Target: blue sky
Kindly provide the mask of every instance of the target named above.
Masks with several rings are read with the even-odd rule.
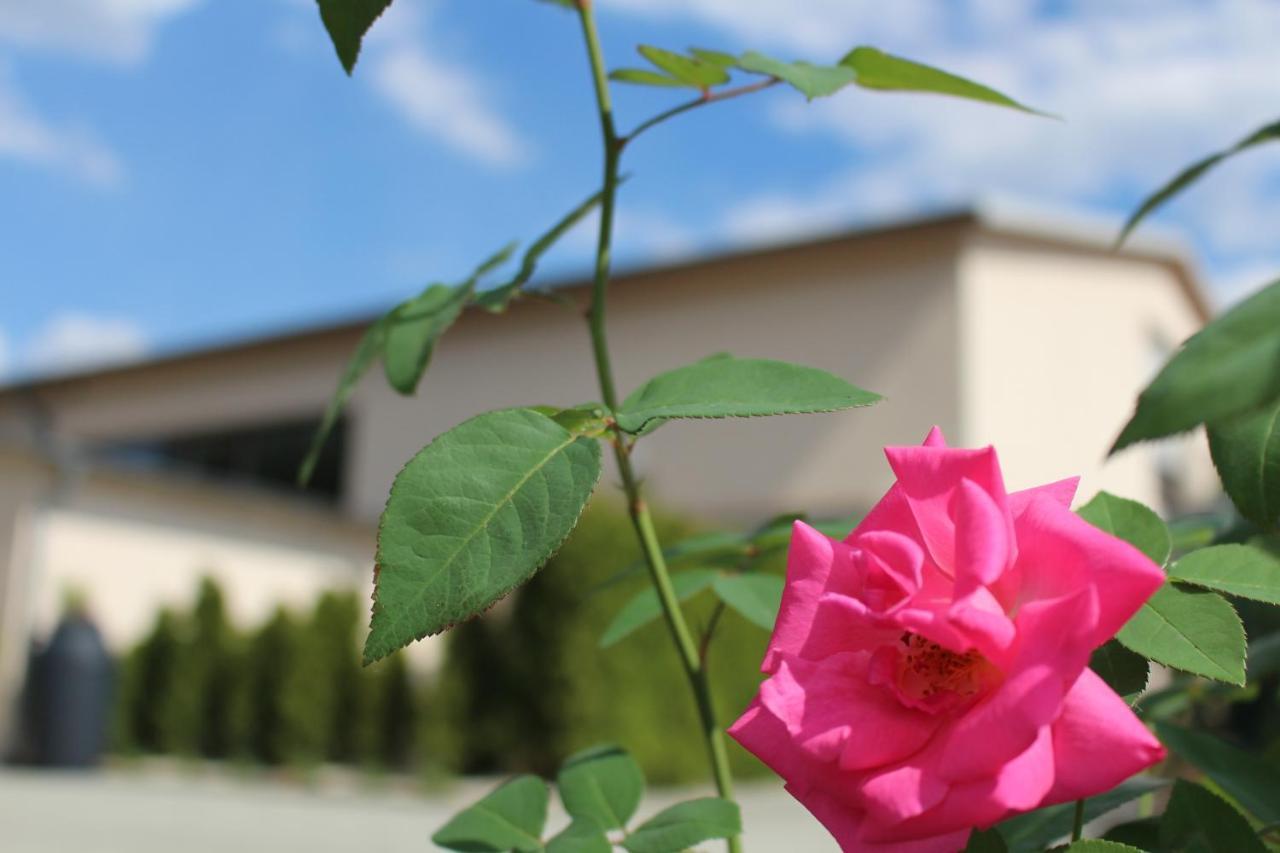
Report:
[[[599,173],[597,132],[576,20],[553,5],[524,0],[399,0],[374,30],[353,80],[343,75],[309,0],[0,0],[0,372],[12,378],[300,327],[374,311],[436,279],[455,279],[490,250],[513,238],[530,238],[595,188]],[[702,110],[661,128],[630,149],[619,229],[623,261],[640,263],[725,247],[777,240],[980,202],[1058,210],[1117,226],[1132,203],[1182,165],[1280,115],[1280,75],[1275,72],[1280,3],[1197,0],[1088,0],[1034,3],[977,0],[598,0],[609,64],[636,65],[635,43],[765,50],[786,58],[832,59],[863,42],[966,73],[1067,119],[1057,123],[967,103],[854,90],[811,105],[782,90]],[[1160,223],[1192,244],[1220,302],[1280,272],[1280,145],[1239,158],[1167,211]],[[623,128],[676,101],[679,94],[617,87],[617,110]],[[548,277],[583,271],[591,241],[579,233],[548,258]]]

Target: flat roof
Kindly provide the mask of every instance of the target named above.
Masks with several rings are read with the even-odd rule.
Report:
[[[1190,302],[1204,320],[1213,314],[1202,288],[1194,259],[1183,242],[1167,234],[1155,236],[1142,235],[1127,242],[1122,249],[1115,248],[1115,223],[1024,204],[998,202],[814,235],[803,239],[760,243],[753,246],[713,250],[676,261],[615,267],[614,278],[619,281],[648,275],[690,272],[724,263],[778,256],[844,244],[865,242],[935,230],[978,229],[986,233],[1050,246],[1159,264],[1173,271]],[[216,343],[182,348],[135,360],[22,379],[7,384],[0,382],[0,395],[14,395],[43,388],[50,388],[95,378],[127,374],[229,353],[353,332],[366,326],[382,313],[372,311],[339,321],[227,339]],[[590,278],[581,275],[548,281],[537,290],[572,290],[589,286]]]

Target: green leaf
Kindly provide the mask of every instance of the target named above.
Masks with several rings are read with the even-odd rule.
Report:
[[[396,307],[389,315],[384,353],[384,368],[389,384],[402,395],[413,394],[428,365],[436,341],[456,320],[471,297],[479,280],[509,259],[517,245],[511,242],[482,262],[463,283],[455,285],[433,284],[417,296]]]
[[[1192,552],[1175,563],[1170,570],[1170,577],[1175,580],[1224,592],[1236,596],[1280,605],[1280,548],[1272,550],[1254,545],[1229,544],[1208,547]]]
[[[721,575],[714,580],[713,588],[720,600],[751,622],[766,630],[772,630],[778,614],[784,583],[783,578],[776,575],[760,573]]]
[[[585,404],[578,406],[554,411],[547,414],[557,423],[575,435],[593,437],[600,437],[608,427],[607,419],[608,411],[602,404]]]
[[[464,284],[474,286],[485,276],[505,264],[514,254],[519,245],[517,241],[511,241],[493,253],[481,262],[473,271]]]
[[[824,520],[815,522],[812,526],[820,532],[832,538],[843,539],[860,523],[863,517],[860,513],[842,518]]]
[[[1182,516],[1169,522],[1174,554],[1183,554],[1213,544],[1228,526],[1226,517],[1223,513],[1213,514],[1206,513],[1201,515]]]
[[[1039,853],[1055,841],[1068,835],[1072,829],[1075,804],[1071,802],[1039,809],[1010,818],[998,824],[997,828],[1008,844],[1011,853]],[[1085,800],[1085,822],[1091,821],[1134,799],[1165,786],[1167,782],[1136,776],[1105,793]]]
[[[775,518],[757,528],[751,535],[750,544],[757,556],[788,548],[796,520],[809,521],[803,514],[789,513]],[[844,538],[843,533],[833,538]]]
[[[1186,341],[1139,396],[1136,409],[1113,446],[1112,453],[1138,442],[1183,432],[1203,422],[1216,424],[1280,399],[1280,282],[1274,282],[1209,323]]]
[[[455,816],[431,837],[434,843],[447,849],[459,851],[505,851],[514,850],[527,853],[544,849],[540,838],[546,820],[549,798],[548,784],[537,776],[525,775],[514,778]]]
[[[612,744],[590,748],[577,753],[566,760],[560,770],[557,781],[561,799],[569,815],[576,820],[583,819],[605,829],[624,828],[634,814],[643,794],[645,782],[640,766],[622,749]]]
[[[715,50],[695,47],[688,50],[691,55],[705,62],[714,64],[726,68],[736,67],[738,59],[731,54]]]
[[[1141,849],[1113,841],[1098,839],[1083,839],[1072,843],[1064,849],[1065,853],[1145,853]]]
[[[599,191],[586,199],[566,214],[532,244],[523,255],[520,267],[514,276],[504,283],[476,294],[472,300],[485,309],[494,313],[503,311],[520,290],[532,277],[541,258],[556,242],[593,211],[600,203],[603,197],[603,191]]]
[[[1102,836],[1106,840],[1126,844],[1141,850],[1159,850],[1159,817],[1149,817],[1132,821],[1112,827]]]
[[[638,69],[624,68],[611,71],[608,76],[612,80],[631,84],[679,88],[700,88],[695,85],[663,74],[645,69]]]
[[[379,529],[373,615],[365,650],[365,662],[375,661],[404,645],[476,615],[530,577],[562,543],[576,523],[600,475],[600,448],[595,440],[575,436],[546,416],[529,410],[513,409],[481,414],[442,434],[412,458],[395,480]]]
[[[1159,565],[1164,566],[1172,551],[1172,540],[1167,526],[1154,512],[1139,502],[1118,497],[1103,491],[1077,510],[1078,514],[1092,525],[1132,544]]]
[[[589,820],[575,820],[561,832],[549,840],[546,846],[546,853],[611,853],[613,846],[610,842],[604,829]]]
[[[853,82],[855,75],[853,70],[843,65],[825,66],[812,64],[804,61],[786,62],[753,51],[742,54],[737,63],[743,70],[775,77],[787,83],[805,95],[809,100],[833,94]]]
[[[1261,128],[1238,142],[1229,148],[1211,155],[1189,166],[1144,201],[1125,223],[1117,242],[1122,243],[1140,222],[1151,213],[1168,201],[1225,159],[1260,144],[1270,141],[1280,141],[1280,122],[1275,122]]]
[[[640,592],[624,605],[605,630],[599,642],[600,648],[608,648],[659,617],[663,611],[656,592],[651,586]],[[684,601],[713,584],[719,573],[709,569],[694,569],[688,571],[676,573],[671,576],[672,585],[678,599]]]
[[[676,542],[663,550],[664,558],[669,563],[695,558],[709,561],[744,556],[749,542],[743,534],[735,532],[716,531],[689,536]]]
[[[1265,848],[1244,816],[1222,798],[1201,786],[1185,780],[1177,780],[1160,824],[1160,849],[1167,851],[1195,851],[1199,853],[1265,853]]]
[[[1130,697],[1140,693],[1146,688],[1149,675],[1149,664],[1146,659],[1122,646],[1117,640],[1112,639],[1094,651],[1089,666],[1098,675],[1118,694],[1130,701]]]
[[[1225,489],[1241,514],[1265,530],[1275,529],[1280,523],[1280,399],[1267,406],[1208,426],[1207,433],[1211,455]]]
[[[352,73],[358,58],[363,37],[380,15],[388,8],[392,0],[317,0],[321,19],[330,37],[341,63],[348,74]]]
[[[741,820],[738,804],[712,796],[683,802],[662,811],[639,826],[622,842],[622,846],[632,853],[676,853],[704,841],[730,837],[741,833]]]
[[[860,389],[825,371],[784,362],[758,359],[716,358],[699,362],[658,375],[633,392],[622,404],[615,417],[620,429],[635,434],[647,433],[664,421],[675,418],[719,418],[826,412],[871,405],[881,399],[879,395]]]
[[[1184,590],[1167,583],[1155,593],[1117,634],[1117,639],[1128,648],[1149,659],[1177,669],[1233,684],[1244,685],[1245,634],[1239,617],[1228,602],[1213,592]]]
[[[1018,102],[994,89],[934,67],[889,54],[872,47],[862,46],[853,49],[841,60],[841,64],[855,72],[857,85],[867,89],[904,91],[939,94],[980,101],[1039,115],[1048,115]]]
[[[740,533],[718,531],[689,536],[663,549],[663,556],[669,567],[679,563],[687,563],[695,559],[699,562],[714,564],[738,563],[743,558],[749,555],[750,543],[747,537]],[[645,571],[646,565],[644,559],[636,559],[596,586],[595,590],[605,589]]]
[[[314,472],[315,466],[326,441],[359,381],[372,365],[382,354],[385,343],[388,320],[385,316],[369,326],[345,368],[336,389],[327,406],[319,426],[314,434],[307,453],[299,469],[298,476],[298,486],[306,486]]]
[[[729,74],[720,64],[704,61],[698,58],[693,58],[649,45],[640,45],[637,49],[642,56],[662,71],[683,82],[699,88],[707,88],[728,82]]]
[[[1234,747],[1208,734],[1157,722],[1156,729],[1160,740],[1172,751],[1202,771],[1229,796],[1264,823],[1269,824],[1280,822],[1280,768],[1270,761]]]
[[[1009,849],[1004,839],[995,828],[984,830],[975,830],[971,833],[967,845],[964,849],[964,853],[1008,853]]]
[[[436,284],[429,287],[418,296],[403,303],[392,311],[387,328],[384,357],[384,370],[388,383],[401,395],[412,395],[427,367],[436,341],[458,318],[470,297],[470,290],[464,286]]]

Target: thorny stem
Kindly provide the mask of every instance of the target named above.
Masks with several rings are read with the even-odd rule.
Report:
[[[711,643],[720,620],[726,608],[723,601],[718,601],[704,631],[699,648],[699,656],[702,666],[706,668],[708,655]]]
[[[724,101],[766,89],[780,82],[780,78],[769,77],[761,81],[717,92],[706,92],[700,97],[676,106],[656,115],[640,124],[626,136],[620,139],[620,144],[625,145],[647,130],[667,120],[690,110],[713,103]]]
[[[612,443],[632,522],[677,651],[694,696],[717,790],[722,799],[733,800],[733,790],[724,735],[716,720],[706,668],[681,609],[668,572],[661,545],[630,460],[630,447],[620,434]],[[590,63],[605,152],[599,232],[589,321],[595,365],[603,401],[610,410],[616,410],[618,402],[608,346],[605,323],[610,266],[610,253],[620,158],[623,141],[617,134],[613,119],[608,86],[591,0],[576,0]],[[729,853],[741,853],[741,840],[736,836],[727,840]]]

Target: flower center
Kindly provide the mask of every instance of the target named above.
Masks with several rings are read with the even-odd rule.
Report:
[[[957,653],[914,633],[906,632],[892,648],[894,660],[885,679],[902,704],[933,713],[948,710],[967,703],[991,684],[996,674],[995,668],[976,650]]]

